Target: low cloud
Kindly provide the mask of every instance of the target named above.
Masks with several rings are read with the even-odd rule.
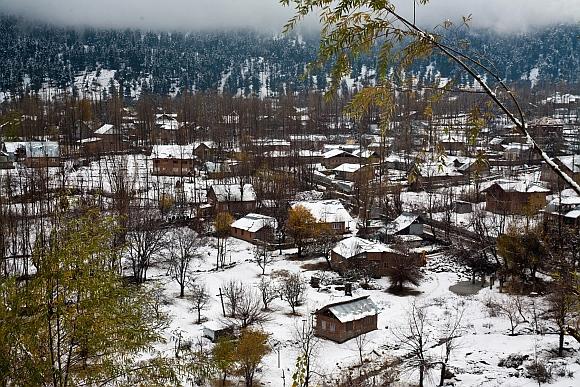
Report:
[[[284,7],[276,0],[0,0],[0,12],[22,16],[51,23],[76,26],[87,25],[98,27],[108,27],[181,30],[217,29],[246,27],[279,31],[285,22],[292,14],[292,8]],[[417,21],[426,26],[433,26],[446,19],[459,20],[462,15],[473,14],[473,27],[491,28],[499,31],[519,31],[559,23],[580,23],[580,0],[432,0],[428,6],[417,6]],[[413,0],[394,0],[398,10],[408,16],[412,15]],[[312,27],[317,23],[313,17],[307,24]]]

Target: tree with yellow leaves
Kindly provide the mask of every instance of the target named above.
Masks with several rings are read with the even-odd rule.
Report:
[[[301,205],[297,205],[289,209],[287,232],[293,239],[294,243],[298,248],[298,257],[302,256],[303,249],[309,239],[315,237],[317,230],[317,221],[310,211],[305,207]]]

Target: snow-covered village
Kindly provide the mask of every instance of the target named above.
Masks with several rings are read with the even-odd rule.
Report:
[[[350,387],[393,386],[580,386],[580,80],[578,70],[565,71],[562,63],[578,59],[558,51],[544,34],[506,30],[476,21],[489,11],[439,20],[436,29],[425,26],[443,10],[424,2],[370,1],[272,1],[286,13],[261,9],[258,14],[282,20],[273,39],[240,29],[218,35],[190,34],[176,13],[167,24],[150,24],[146,15],[133,24],[98,24],[100,12],[96,7],[91,22],[71,0],[55,1],[54,8],[65,7],[78,22],[63,22],[50,11],[28,14],[26,0],[0,7],[0,129],[0,386],[327,386]],[[513,11],[540,31],[559,28],[577,50],[578,25],[580,6],[570,5],[570,19],[553,16],[558,28],[535,20],[533,12]],[[520,41],[509,46],[538,51],[542,62],[519,63],[514,50],[501,54],[501,34]],[[158,2],[146,0],[137,14],[157,16]],[[297,26],[316,14],[314,39]],[[268,55],[229,40],[258,40]],[[550,55],[563,66],[556,74],[548,64]],[[205,11],[204,15],[229,23],[230,19]],[[193,7],[180,0],[167,0],[167,4]],[[482,38],[485,30],[495,30],[498,36]],[[531,10],[543,7],[530,1]]]

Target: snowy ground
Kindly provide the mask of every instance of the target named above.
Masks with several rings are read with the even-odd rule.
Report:
[[[557,336],[553,334],[539,335],[532,334],[528,323],[516,328],[517,336],[509,336],[509,322],[503,317],[490,317],[483,302],[490,297],[500,298],[506,296],[498,293],[497,289],[482,288],[476,295],[464,297],[455,295],[448,287],[466,279],[466,274],[455,273],[456,269],[440,254],[435,254],[427,266],[425,282],[420,286],[418,295],[402,297],[387,293],[388,280],[382,279],[376,281],[377,290],[354,289],[353,297],[369,295],[381,309],[377,330],[368,334],[368,344],[364,349],[364,358],[377,359],[390,355],[404,355],[392,332],[404,326],[408,310],[413,300],[429,306],[430,340],[429,345],[435,345],[439,337],[437,331],[445,316],[445,305],[456,306],[459,299],[465,306],[465,333],[459,340],[460,345],[449,363],[453,373],[455,385],[468,386],[531,386],[537,383],[526,377],[524,367],[518,369],[498,367],[499,360],[511,354],[523,354],[532,359],[537,352],[542,358],[552,358],[547,364],[554,364],[554,373],[561,373],[566,376],[556,377],[553,386],[574,386],[580,384],[579,344],[570,337],[566,337],[566,347],[571,349],[570,355],[562,360],[554,358],[550,351],[557,346]],[[290,385],[297,352],[294,336],[297,329],[301,329],[310,314],[323,305],[343,299],[343,292],[330,287],[329,293],[308,287],[307,303],[298,308],[300,316],[290,316],[290,307],[279,299],[273,302],[273,311],[270,321],[263,325],[263,329],[271,334],[271,343],[280,342],[280,367],[278,367],[278,353],[274,351],[265,358],[261,371],[257,376],[264,385],[283,386],[282,374],[286,379],[286,385]],[[214,272],[215,250],[209,243],[204,250],[205,262],[196,262],[194,269],[197,281],[205,283],[212,296],[211,307],[202,314],[210,321],[223,320],[217,289],[228,279],[236,279],[255,286],[260,277],[260,270],[256,264],[251,262],[252,246],[246,242],[230,239],[230,257],[234,267]],[[166,275],[166,269],[156,268],[152,281],[163,285],[165,294],[172,301],[167,310],[173,320],[166,332],[168,343],[158,348],[171,356],[173,346],[171,339],[174,333],[180,331],[185,339],[195,340],[202,335],[202,326],[194,323],[195,315],[188,300],[177,298],[179,286]],[[315,366],[316,373],[322,375],[339,375],[342,369],[357,366],[359,361],[356,343],[353,339],[340,345],[327,340],[321,340],[318,345]],[[276,255],[276,262],[267,269],[267,274],[280,270],[302,273],[308,281],[312,275],[321,274],[315,271],[306,272],[300,267],[306,262],[287,259],[286,255],[294,251],[288,250],[282,255]],[[403,384],[417,382],[417,372],[407,372],[402,375]],[[438,382],[438,370],[433,371],[429,384]],[[433,356],[440,356],[441,346],[430,349]],[[449,271],[437,273],[429,268],[444,269],[448,267]]]

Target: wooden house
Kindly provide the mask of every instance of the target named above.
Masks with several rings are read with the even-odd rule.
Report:
[[[313,200],[311,201],[302,201],[293,203],[291,207],[301,206],[305,207],[314,217],[318,223],[325,224],[329,226],[335,233],[342,234],[356,227],[356,224],[348,212],[339,200]]]
[[[547,218],[559,223],[560,221],[564,224],[576,227],[580,226],[580,197],[575,194],[571,189],[562,191],[561,196],[557,196],[549,202],[546,207],[545,214]],[[572,191],[570,195],[566,195],[567,191]]]
[[[128,148],[128,144],[125,140],[124,142],[121,131],[117,126],[109,124],[104,124],[95,131],[93,138],[98,138],[102,140],[98,142],[98,145],[94,149],[95,152],[101,153],[121,151]]]
[[[559,166],[561,170],[569,176],[575,181],[580,184],[580,155],[569,155],[565,156],[561,156],[553,158],[554,162]],[[550,166],[543,161],[541,171],[541,181],[546,182],[550,188],[555,189],[566,187],[566,183],[554,171]]]
[[[408,212],[403,212],[395,219],[387,224],[387,236],[414,235],[421,236],[423,233],[423,219],[421,215]]]
[[[208,191],[207,198],[208,202],[212,207],[215,213],[223,212],[240,213],[246,214],[254,211],[257,203],[257,198],[255,190],[251,184],[244,184],[243,187],[239,184],[215,184],[210,187]]]
[[[367,296],[366,296],[327,305],[321,308],[314,313],[316,321],[315,326],[315,335],[324,338],[340,343],[377,329],[377,322],[379,310],[375,303]]]
[[[359,158],[351,153],[344,150],[338,149],[334,149],[326,152],[322,155],[322,163],[326,168],[331,169],[335,168],[342,164],[349,163],[359,163]]]
[[[180,176],[187,176],[195,173],[195,166],[197,162],[197,158],[194,154],[194,150],[193,145],[155,145],[152,150],[153,174],[157,175]]]
[[[370,241],[359,237],[353,236],[338,242],[330,252],[332,266],[341,273],[350,270],[366,270],[375,276],[385,276],[391,261],[404,258],[404,254],[394,249],[383,243]]]
[[[8,142],[4,143],[4,150],[8,159],[11,160],[21,162],[26,166],[30,168],[55,167],[60,165],[60,150],[58,142],[52,141],[28,141],[24,142]]]
[[[275,218],[268,216],[254,213],[250,213],[235,221],[230,228],[232,236],[252,243],[257,241],[266,242],[273,241],[277,227],[277,222]]]
[[[374,168],[370,165],[364,165],[358,164],[345,163],[333,169],[337,179],[361,183],[366,183],[374,177]]]
[[[498,180],[482,191],[486,194],[486,210],[495,213],[522,214],[529,211],[536,212],[545,206],[546,202],[546,196],[550,191],[538,184],[521,181]]]

